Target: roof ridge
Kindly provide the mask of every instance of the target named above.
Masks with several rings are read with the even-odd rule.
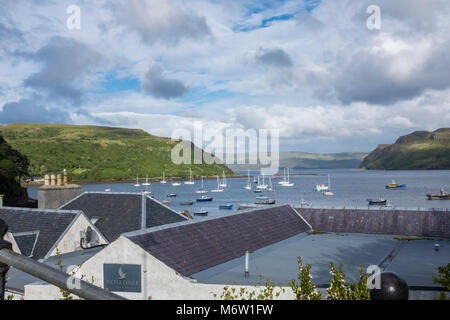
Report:
[[[9,210],[18,211],[29,212],[33,212],[38,213],[36,212],[53,213],[67,213],[76,215],[80,214],[83,210],[75,210],[55,209],[47,209],[31,208],[11,207],[2,206],[1,208],[0,206],[0,210]]]
[[[257,211],[267,210],[271,209],[285,207],[289,207],[292,211],[293,209],[289,204],[284,204],[280,205],[261,208],[251,208],[247,210],[240,210],[236,212],[231,213],[224,216],[219,215],[210,217],[204,217],[193,219],[187,220],[185,221],[172,223],[159,226],[147,228],[142,230],[137,230],[124,233],[121,235],[127,238],[146,234],[168,229],[175,228],[181,226],[190,225],[204,222],[209,221],[221,219],[225,219],[229,217],[246,214]]]

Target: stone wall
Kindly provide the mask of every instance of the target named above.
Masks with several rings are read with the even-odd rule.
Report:
[[[38,209],[56,209],[69,201],[73,199],[82,193],[82,187],[74,184],[75,185],[57,186],[41,186],[38,190]]]
[[[372,210],[350,209],[327,209],[297,208],[296,210],[310,223],[315,230],[319,231],[376,234],[386,234],[410,236],[439,237],[446,238],[450,238],[450,212],[446,211],[424,211],[402,210]]]

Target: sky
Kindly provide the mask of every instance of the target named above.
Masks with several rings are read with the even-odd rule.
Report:
[[[397,137],[418,130],[435,130],[450,124],[450,2],[446,0],[339,0],[277,0],[271,1],[179,0],[70,0],[18,0],[3,2],[0,14],[0,124],[19,123],[52,123],[89,124],[143,129],[151,134],[169,137],[178,129],[190,129],[198,125],[215,130],[231,129],[278,129],[280,138],[280,150],[325,153],[373,150],[379,143],[393,143]],[[380,7],[380,29],[369,29],[366,22],[372,15],[366,11],[371,4]],[[67,10],[72,4],[80,8],[80,29],[67,28],[73,12]]]

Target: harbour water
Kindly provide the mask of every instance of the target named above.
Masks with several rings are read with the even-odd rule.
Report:
[[[83,191],[98,191],[103,192],[108,189],[112,192],[139,192],[148,189],[152,191],[152,196],[159,201],[167,200],[171,201],[166,205],[177,211],[187,209],[191,214],[202,209],[206,209],[210,215],[224,214],[236,211],[240,204],[253,204],[258,196],[263,194],[272,199],[276,199],[276,204],[291,204],[295,206],[300,206],[302,198],[316,208],[367,208],[367,199],[383,197],[393,204],[393,208],[426,209],[446,210],[450,208],[450,200],[427,200],[426,193],[438,193],[441,188],[450,191],[450,170],[388,171],[374,170],[336,169],[321,170],[315,169],[304,169],[300,170],[290,170],[290,180],[294,185],[290,187],[279,186],[280,177],[272,180],[273,191],[265,191],[261,194],[252,192],[257,184],[252,184],[252,190],[243,189],[247,183],[247,172],[240,172],[244,178],[227,179],[227,186],[223,192],[215,193],[209,192],[217,187],[217,180],[204,180],[204,188],[214,200],[210,202],[197,202],[196,198],[200,198],[201,194],[196,194],[195,190],[201,188],[201,180],[195,180],[195,185],[185,185],[182,180],[180,186],[172,186],[170,181],[166,184],[152,182],[150,186],[134,187],[135,182],[102,184],[83,184]],[[327,174],[330,174],[331,182],[331,190],[335,196],[326,196],[314,191],[316,185],[328,183]],[[397,184],[406,184],[406,188],[397,190],[386,190],[385,186],[391,182],[393,178]],[[28,187],[28,193],[33,198],[37,198],[37,187]],[[219,206],[228,203],[233,205],[233,210],[219,210]],[[180,202],[193,201],[194,205],[188,206],[180,205]],[[249,175],[254,176],[258,175],[260,171],[251,171]],[[170,193],[175,193],[176,197],[170,198],[166,196]],[[302,176],[295,176],[295,174],[306,174]],[[141,179],[141,184],[146,179]],[[376,206],[370,208],[376,210]]]

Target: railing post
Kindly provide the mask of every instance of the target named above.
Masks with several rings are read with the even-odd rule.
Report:
[[[9,266],[0,262],[0,301],[5,299],[5,295],[6,275],[9,269]],[[8,229],[8,227],[6,223],[1,219],[0,220],[0,250],[5,249],[12,249],[12,244],[8,242],[3,239]]]

